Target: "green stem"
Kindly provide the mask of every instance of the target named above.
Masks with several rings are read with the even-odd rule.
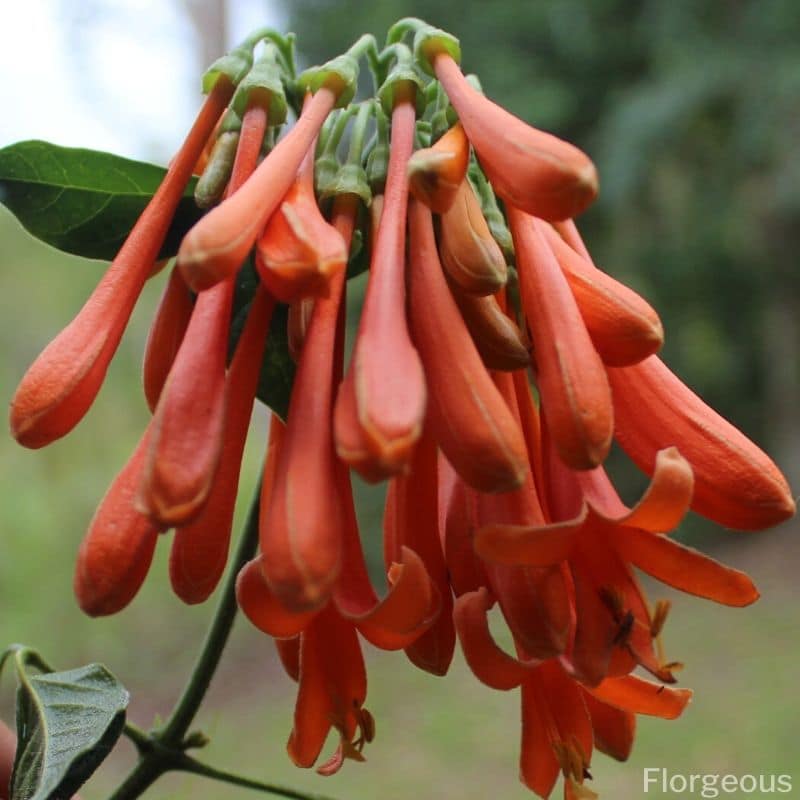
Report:
[[[241,787],[248,788],[295,800],[333,800],[330,797],[314,793],[306,793],[292,788],[264,782],[248,778],[217,769],[186,756],[176,768],[177,769]]]
[[[124,732],[134,743],[140,755],[140,760],[109,800],[136,800],[162,775],[170,770],[185,769],[188,757],[183,751],[189,745],[184,739],[208,689],[231,631],[237,611],[235,591],[237,575],[246,562],[255,554],[258,540],[259,489],[251,505],[245,527],[224,583],[221,596],[201,651],[186,687],[163,728],[148,734],[131,724],[126,725]]]
[[[236,579],[241,568],[254,556],[257,547],[260,500],[258,491],[249,510],[245,527],[224,583],[221,596],[203,646],[188,683],[171,714],[162,729],[156,733],[156,738],[166,746],[180,746],[187,731],[197,713],[221,658],[223,650],[230,635],[237,611],[236,592]]]
[[[351,132],[351,139],[346,163],[351,164],[361,164],[362,160],[365,139],[369,122],[374,112],[374,101],[368,100],[363,103],[359,109],[358,113]]]

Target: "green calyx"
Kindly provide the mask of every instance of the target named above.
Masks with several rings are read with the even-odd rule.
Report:
[[[413,55],[408,47],[400,43],[395,43],[385,50],[383,60],[394,57],[395,63],[378,90],[377,95],[385,113],[390,116],[395,104],[398,91],[410,85],[414,87],[417,113],[422,115],[425,105],[425,84],[414,63]]]
[[[202,78],[202,90],[206,95],[212,90],[219,79],[225,77],[236,87],[252,68],[253,60],[252,45],[245,41],[217,60],[207,69]]]
[[[338,144],[344,129],[338,131],[339,119],[329,142],[338,134],[332,153],[337,168],[333,174],[322,175],[317,171],[317,184],[321,199],[347,194],[357,195],[366,207],[370,205],[372,197],[366,171],[362,165],[365,140],[368,126],[375,109],[374,101],[367,101],[358,106],[358,112],[352,127],[347,160],[344,165],[339,166],[335,156],[335,148]],[[323,168],[330,166],[326,163]],[[316,166],[319,167],[319,159]]]
[[[341,108],[348,106],[356,94],[359,72],[359,58],[372,49],[376,49],[375,38],[368,34],[363,36],[346,52],[323,65],[306,69],[297,79],[298,88],[303,92],[310,92],[315,93],[322,88],[326,88],[334,92],[337,97],[336,107]]]
[[[278,62],[279,55],[276,48],[269,43],[262,55],[239,84],[231,104],[236,113],[243,116],[249,104],[254,102],[261,104],[266,108],[270,125],[279,125],[285,122],[287,114],[287,103],[282,80],[286,68]]]
[[[376,133],[374,142],[367,157],[366,170],[368,182],[373,194],[382,194],[384,190],[388,171],[390,144],[389,140],[388,119],[379,104],[376,108]]]
[[[415,60],[421,69],[429,75],[435,75],[433,64],[436,56],[440,54],[447,54],[457,63],[461,63],[461,51],[459,39],[445,31],[426,24],[417,29],[414,38],[413,47]]]

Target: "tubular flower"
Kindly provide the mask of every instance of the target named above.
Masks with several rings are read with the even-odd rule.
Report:
[[[137,447],[102,499],[79,550],[73,587],[81,608],[90,615],[112,614],[130,603],[147,575],[160,533],[174,526],[169,577],[179,599],[196,604],[210,596],[225,571],[245,440],[256,396],[273,407],[263,477],[234,570],[237,603],[251,623],[274,640],[285,671],[298,685],[288,752],[295,764],[333,775],[375,737],[361,639],[384,650],[403,651],[416,667],[445,676],[458,641],[473,674],[492,689],[521,692],[520,778],[533,792],[547,798],[562,774],[565,800],[589,800],[590,762],[598,751],[622,761],[631,753],[638,713],[676,719],[692,692],[672,687],[680,664],[666,660],[661,636],[671,604],[649,602],[636,577],[636,569],[680,591],[736,608],[759,597],[751,579],[670,537],[690,508],[734,529],[758,530],[794,514],[792,491],[771,459],[686,387],[656,356],[665,336],[658,314],[644,299],[595,265],[571,218],[585,208],[598,191],[594,166],[579,149],[524,124],[487,99],[460,73],[458,40],[415,19],[393,25],[383,52],[368,35],[338,58],[295,77],[291,42],[260,30],[205,75],[210,95],[166,177],[83,310],[34,363],[11,404],[12,433],[26,446],[39,447],[70,431],[92,403],[142,286],[159,269],[156,260],[193,166],[207,160],[196,197],[207,212],[185,235],[151,329],[144,361],[144,393],[153,415]],[[374,587],[361,542],[349,468],[371,481],[389,480],[383,517],[384,593]],[[603,467],[614,437],[651,480],[640,501],[625,506]],[[346,281],[369,261],[369,278],[349,364],[345,369]],[[359,59],[366,56],[380,85],[376,98],[353,104]],[[508,629],[508,653],[489,634],[492,609]],[[288,96],[297,105],[296,122],[280,138]],[[431,147],[413,151],[429,130],[446,132]],[[231,610],[233,580],[228,580],[219,621]],[[331,730],[339,739],[329,759],[320,758]],[[415,56],[403,40],[413,31]],[[659,682],[633,675],[641,667]]]
[[[304,158],[296,178],[277,210],[272,215],[258,241],[256,251],[256,265],[263,282],[275,297],[282,302],[292,303],[308,297],[326,296],[331,276],[344,268],[347,258],[347,250],[340,234],[322,216],[315,198],[313,181],[314,159],[313,142]]]
[[[447,286],[437,258],[430,209],[413,199],[410,207],[411,267],[411,303],[413,336],[422,356],[430,392],[430,417],[433,434],[444,453],[467,483],[483,491],[500,492],[518,487],[524,479],[527,469],[527,457],[523,435],[481,361]]]
[[[289,133],[275,147],[241,188],[204,216],[184,238],[178,254],[178,264],[189,286],[198,292],[207,289],[236,273],[252,247],[266,222],[284,197],[294,181],[298,168],[316,137],[323,122],[336,103],[337,93],[323,86],[304,108],[301,117]]]
[[[454,59],[445,51],[431,54],[435,75],[441,82],[496,193],[510,205],[547,220],[559,220],[577,216],[594,200],[598,189],[597,173],[590,159],[579,149],[550,134],[535,129],[489,100],[469,84]]]
[[[535,219],[514,208],[508,208],[509,219],[517,253],[522,302],[531,332],[537,384],[540,392],[543,412],[561,458],[574,469],[590,469],[603,462],[610,447],[613,430],[613,412],[610,389],[606,370],[590,338],[571,290]]]
[[[160,395],[153,419],[153,432],[139,498],[140,505],[156,522],[166,527],[188,523],[199,514],[210,493],[223,448],[226,396],[225,384],[228,336],[235,285],[234,278],[229,278],[198,296],[183,339]],[[228,196],[234,196],[245,184],[255,167],[267,126],[267,116],[264,107],[253,104],[244,115],[241,138],[228,191]]]
[[[148,335],[143,362],[143,386],[146,400],[151,413],[155,410],[163,387],[183,339],[190,320],[194,304],[190,292],[177,268],[173,268]]]
[[[69,432],[84,416],[98,392],[142,288],[152,270],[193,167],[233,91],[234,85],[222,75],[209,94],[181,148],[172,162],[162,183],[135,225],[115,259],[77,316],[43,351],[24,376],[11,402],[10,423],[12,433],[19,443],[32,448],[45,446]]]
[[[785,478],[771,459],[742,433],[707,405],[690,389],[654,354],[636,364],[608,370],[615,411],[615,435],[621,446],[641,469],[652,476],[658,451],[675,445],[691,465],[696,479],[691,508],[724,526],[742,530],[758,530],[775,525],[793,516],[797,507]],[[559,231],[569,245],[591,262],[588,252],[574,224],[570,221],[559,225]]]
[[[413,89],[397,92],[392,118],[391,151],[382,211],[370,261],[370,276],[352,359],[337,398],[334,424],[337,454],[346,462],[355,468],[368,480],[375,481],[403,471],[407,466],[414,446],[421,433],[426,401],[425,381],[420,358],[409,337],[405,306],[405,235],[407,208],[406,166],[412,150],[415,114]]]

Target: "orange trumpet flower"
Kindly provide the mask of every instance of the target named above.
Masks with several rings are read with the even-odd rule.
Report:
[[[658,451],[672,445],[676,445],[691,465],[695,476],[695,489],[691,508],[722,525],[739,530],[759,530],[783,522],[795,513],[795,502],[785,478],[771,459],[741,432],[706,404],[690,389],[655,355],[638,364],[608,371],[613,393],[616,423],[615,435],[621,446],[641,469],[652,476]]]
[[[11,402],[10,423],[12,434],[24,446],[38,449],[67,434],[84,416],[97,394],[143,286],[152,270],[193,167],[235,88],[226,77],[221,76],[207,97],[186,139],[170,165],[160,186],[137,221],[118,254],[77,316],[43,351],[25,374]]]
[[[296,178],[277,210],[271,216],[257,243],[256,264],[260,277],[271,292],[280,302],[293,303],[307,297],[328,296],[330,277],[345,267],[348,253],[341,235],[321,215],[314,192],[314,146],[313,142],[303,160]]]
[[[359,471],[367,480],[376,481],[405,470],[414,446],[421,433],[426,403],[425,379],[420,358],[410,339],[406,317],[405,264],[405,235],[408,197],[406,179],[406,168],[412,149],[416,114],[413,90],[401,85],[395,92],[396,100],[392,115],[391,150],[383,206],[376,239],[372,246],[369,281],[351,362],[337,397],[334,424],[336,447],[339,457]]]
[[[445,281],[437,255],[430,209],[413,199],[410,205],[411,276],[411,317],[414,339],[422,356],[430,392],[430,422],[434,437],[451,463],[468,484],[483,491],[496,492],[508,491],[521,485],[527,471],[527,453],[522,432],[488,374],[473,343]]]
[[[178,253],[178,264],[188,285],[197,292],[207,289],[236,273],[268,220],[288,191],[295,179],[299,166],[318,134],[323,122],[335,105],[338,96],[331,88],[321,87],[305,106],[297,123],[262,162],[242,187],[203,217],[184,237]]]
[[[594,200],[598,189],[597,173],[590,159],[576,147],[550,134],[535,129],[491,101],[470,85],[453,59],[446,51],[432,54],[433,68],[457,113],[467,135],[495,192],[509,204],[526,212],[548,220],[558,220],[577,216]]]
[[[606,369],[592,343],[568,283],[535,219],[514,208],[508,207],[508,214],[517,255],[522,303],[532,336],[537,386],[540,392],[542,409],[560,456],[572,469],[590,469],[603,462],[610,448],[613,430],[613,411]]]

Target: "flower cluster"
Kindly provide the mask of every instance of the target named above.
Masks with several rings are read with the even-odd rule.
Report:
[[[594,265],[573,221],[597,195],[597,176],[591,160],[574,146],[524,123],[485,97],[475,79],[461,74],[459,44],[451,35],[412,18],[393,26],[383,52],[364,36],[344,55],[295,77],[290,39],[261,31],[212,67],[203,81],[208,98],[159,189],[85,307],[30,368],[12,401],[11,428],[22,445],[40,448],[76,426],[96,396],[141,288],[151,274],[178,200],[193,171],[201,172],[197,203],[210,209],[184,238],[146,345],[144,391],[153,416],[137,448],[102,500],[80,550],[74,582],[79,604],[89,615],[110,614],[130,603],[147,574],[159,533],[174,528],[170,565],[173,590],[187,603],[202,602],[214,591],[226,564],[242,454],[275,303],[290,304],[288,337],[297,368],[286,419],[273,416],[259,502],[259,551],[238,576],[238,604],[254,625],[274,638],[287,673],[299,683],[289,755],[301,767],[315,765],[331,728],[340,733],[339,747],[317,771],[332,774],[374,737],[360,638],[384,649],[403,650],[415,665],[439,676],[447,673],[457,639],[476,678],[496,690],[520,689],[522,710],[521,779],[544,798],[563,774],[565,798],[595,796],[585,785],[594,748],[623,761],[632,747],[636,713],[676,718],[691,692],[672,687],[679,664],[666,659],[659,639],[669,604],[649,604],[634,574],[634,567],[677,589],[736,607],[758,598],[751,579],[668,537],[690,508],[726,527],[756,531],[791,517],[795,506],[785,479],[766,455],[690,390],[657,357],[664,333],[657,314],[643,298]],[[389,593],[381,599],[371,583],[361,546],[350,481],[351,468],[370,482],[389,480],[384,516],[384,551]],[[603,468],[613,439],[650,478],[649,489],[632,509],[623,504]],[[345,296],[347,267],[367,262],[369,279],[352,353],[345,367]],[[254,265],[259,279],[230,359],[231,315],[238,272]],[[376,98],[354,102],[359,59],[366,56],[376,81]],[[487,614],[496,605],[507,625],[515,652],[502,650],[491,637]],[[338,149],[349,127],[349,150],[341,162]],[[291,104],[297,121],[281,135]],[[654,681],[632,674],[641,667]]]

